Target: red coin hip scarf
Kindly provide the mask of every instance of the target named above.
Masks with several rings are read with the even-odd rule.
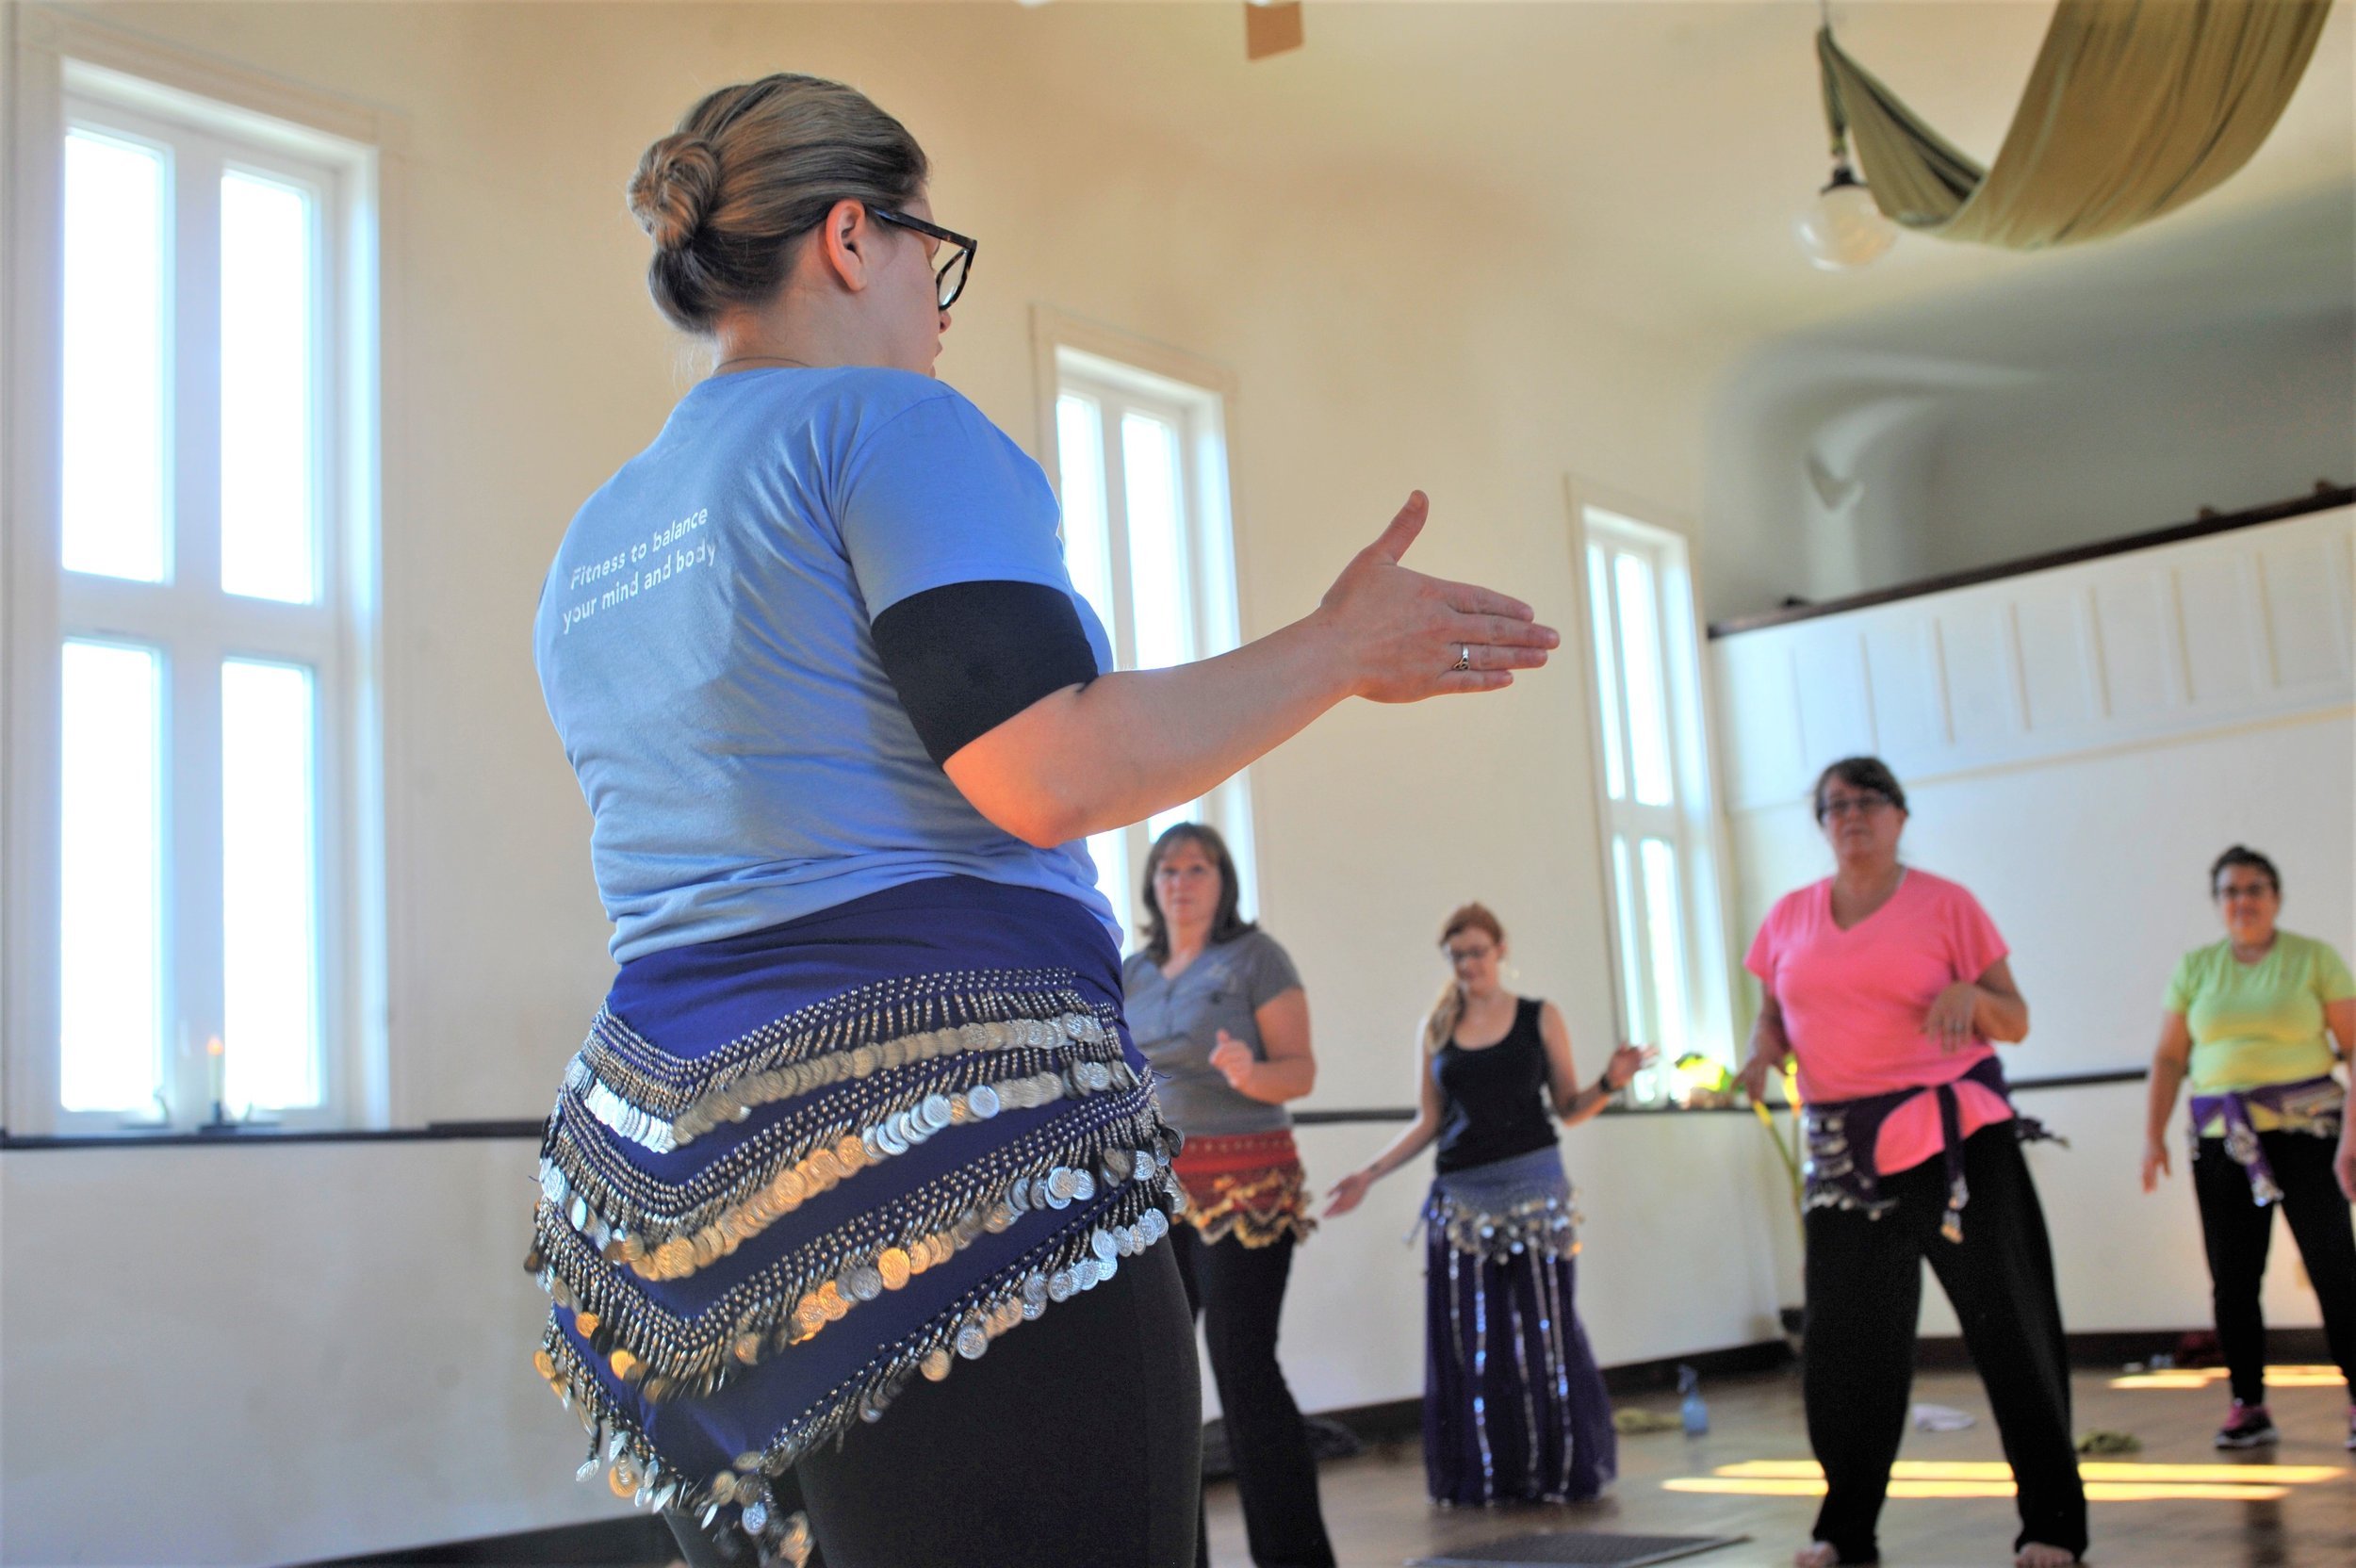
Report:
[[[1184,1217],[1206,1243],[1233,1237],[1247,1247],[1266,1247],[1287,1235],[1302,1241],[1315,1230],[1305,1177],[1290,1129],[1241,1135],[1187,1136],[1171,1166],[1189,1200]]]

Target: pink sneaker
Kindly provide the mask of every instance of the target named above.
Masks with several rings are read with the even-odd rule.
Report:
[[[2233,1402],[2227,1423],[2215,1434],[2214,1445],[2217,1449],[2247,1449],[2279,1443],[2280,1435],[2266,1404],[2248,1405],[2237,1399]]]

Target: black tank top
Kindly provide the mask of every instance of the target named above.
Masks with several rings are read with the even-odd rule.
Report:
[[[1555,1145],[1555,1122],[1547,1092],[1548,1071],[1539,1021],[1543,1002],[1533,998],[1521,998],[1510,1032],[1495,1045],[1467,1051],[1451,1039],[1436,1053],[1432,1067],[1443,1097],[1443,1119],[1435,1168],[1442,1174],[1481,1166]]]

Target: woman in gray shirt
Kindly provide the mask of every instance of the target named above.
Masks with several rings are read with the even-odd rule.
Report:
[[[1173,1168],[1187,1192],[1188,1208],[1171,1234],[1189,1301],[1201,1318],[1232,1451],[1252,1560],[1260,1568],[1332,1568],[1334,1560],[1318,1506],[1316,1467],[1301,1415],[1275,1358],[1279,1321],[1294,1245],[1313,1230],[1306,1185],[1284,1102],[1308,1094],[1316,1082],[1305,995],[1288,955],[1273,939],[1240,918],[1234,861],[1218,832],[1204,825],[1184,824],[1165,831],[1151,849],[1145,869],[1146,946],[1124,962],[1125,1014],[1134,1038],[1153,1067],[1163,1116],[1186,1135]]]

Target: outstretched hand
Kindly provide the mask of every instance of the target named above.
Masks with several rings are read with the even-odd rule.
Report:
[[[1360,1203],[1376,1178],[1364,1169],[1346,1175],[1328,1194],[1326,1200],[1326,1217],[1339,1217],[1349,1212]]]
[[[1352,694],[1383,702],[1411,702],[1440,694],[1497,690],[1512,683],[1513,670],[1541,667],[1561,639],[1554,629],[1536,623],[1531,607],[1494,590],[1426,576],[1401,565],[1402,558],[1424,528],[1429,499],[1416,490],[1375,542],[1355,555],[1322,598],[1317,613],[1340,642]]]

